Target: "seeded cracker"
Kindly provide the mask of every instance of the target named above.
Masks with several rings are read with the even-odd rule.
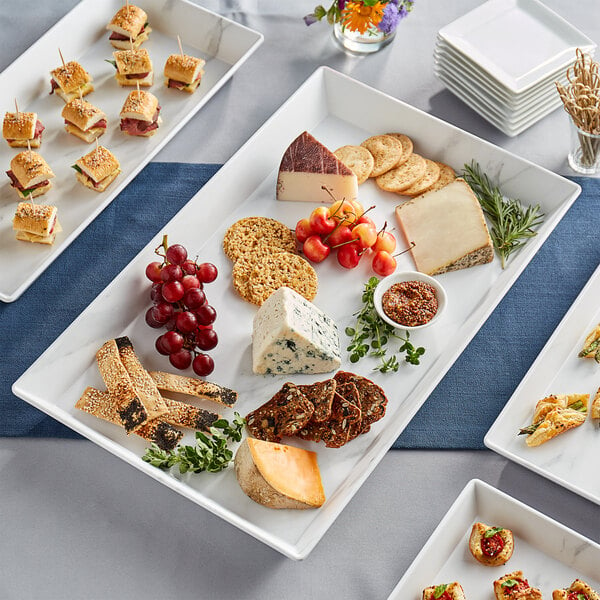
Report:
[[[401,142],[403,152],[402,156],[398,162],[395,166],[399,166],[408,160],[408,159],[413,152],[414,146],[411,138],[404,134],[400,133],[388,133],[388,135],[396,139]]]
[[[255,304],[260,305],[276,290],[284,286],[291,288],[311,302],[316,295],[318,283],[316,272],[312,266],[303,258],[289,252],[282,252],[258,259],[250,275],[248,286],[248,295],[246,299]]]
[[[422,178],[406,189],[401,192],[402,195],[414,197],[421,194],[435,184],[440,179],[440,168],[437,163],[426,158],[425,157],[426,171]]]
[[[429,187],[420,193],[423,194],[432,191],[438,190],[452,182],[456,179],[456,175],[453,169],[449,165],[439,162],[437,162],[440,172],[439,178]]]
[[[247,300],[249,296],[249,292],[248,288],[251,274],[259,259],[283,252],[283,249],[273,245],[260,243],[251,254],[247,253],[240,256],[234,263],[232,277],[233,281],[233,285],[235,289],[241,297]]]
[[[264,217],[248,217],[239,220],[228,229],[223,239],[223,248],[226,255],[234,262],[243,255],[252,254],[258,245],[272,245],[292,253],[297,252],[294,232],[277,220]]]
[[[340,160],[351,170],[355,173],[359,185],[363,183],[369,178],[374,166],[374,158],[367,148],[363,146],[346,145],[335,150],[334,155]]]
[[[331,415],[332,406],[337,383],[335,379],[330,379],[325,381],[307,385],[298,385],[299,389],[314,406],[314,412],[310,421],[321,422],[326,421]]]
[[[302,392],[293,383],[285,383],[281,389],[267,402],[246,416],[247,426],[251,434],[258,439],[273,442],[280,442],[283,436],[292,436],[308,423],[314,411],[312,403],[308,401]]]
[[[413,153],[405,163],[386,172],[376,178],[376,184],[385,191],[396,192],[402,192],[414,184],[425,174],[426,168],[426,163],[424,158],[417,154]]]
[[[393,168],[401,159],[403,155],[403,150],[401,142],[394,137],[386,135],[377,135],[369,138],[361,143],[361,146],[365,147],[372,155],[374,159],[374,167],[369,177],[377,177]]]

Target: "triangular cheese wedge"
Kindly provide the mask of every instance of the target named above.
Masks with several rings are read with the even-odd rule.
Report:
[[[277,200],[317,202],[318,203],[330,203],[334,200],[352,200],[357,198],[358,192],[358,185],[356,175],[329,150],[309,133],[305,131],[296,138],[285,151],[280,165],[277,183]],[[330,191],[331,195],[324,188]]]

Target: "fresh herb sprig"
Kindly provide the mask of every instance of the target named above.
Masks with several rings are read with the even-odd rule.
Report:
[[[242,435],[242,430],[245,420],[236,411],[232,425],[225,419],[216,420],[209,429],[210,436],[197,430],[195,446],[186,445],[177,447],[172,451],[160,449],[154,442],[141,459],[158,468],[166,470],[177,465],[180,473],[192,472],[197,473],[204,471],[215,473],[225,469],[233,459],[233,453],[228,447],[228,441],[240,442]]]
[[[383,373],[390,372],[397,372],[400,365],[397,354],[388,355],[387,345],[391,339],[395,338],[403,342],[396,352],[405,354],[405,361],[414,365],[420,365],[420,357],[426,352],[423,347],[415,348],[409,338],[409,332],[405,331],[405,336],[399,335],[396,329],[382,320],[376,312],[373,298],[375,289],[379,282],[379,278],[372,276],[365,285],[362,297],[363,308],[354,314],[356,321],[355,327],[347,327],[344,332],[351,338],[351,342],[347,349],[350,354],[350,362],[355,363],[365,356],[380,358],[380,364],[374,369]]]
[[[540,211],[539,205],[525,207],[518,199],[505,198],[498,187],[492,184],[477,162],[473,160],[470,165],[465,164],[463,176],[466,182],[477,196],[483,210],[490,220],[492,227],[490,233],[493,244],[501,258],[502,268],[505,268],[506,262],[509,256],[524,245],[531,238],[538,234],[533,228],[541,224],[544,216]]]

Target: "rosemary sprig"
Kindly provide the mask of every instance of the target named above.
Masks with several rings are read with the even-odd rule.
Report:
[[[179,473],[191,472],[196,473],[206,471],[214,473],[225,469],[233,458],[233,453],[228,447],[228,441],[240,442],[245,421],[236,411],[232,425],[225,419],[219,419],[209,428],[210,436],[200,431],[196,431],[196,446],[186,445],[177,447],[172,451],[162,450],[154,442],[151,448],[147,449],[141,459],[155,467],[166,470],[178,464]]]
[[[344,332],[351,338],[351,342],[347,349],[350,354],[350,362],[355,363],[365,356],[370,356],[380,358],[380,364],[374,369],[383,373],[390,372],[397,372],[400,365],[396,354],[388,355],[387,346],[390,340],[394,338],[402,342],[396,353],[405,353],[405,361],[414,365],[420,365],[420,357],[426,352],[423,347],[415,348],[409,338],[409,332],[405,331],[405,336],[399,335],[396,329],[382,320],[376,312],[373,298],[375,289],[380,280],[376,277],[371,277],[365,285],[362,297],[363,307],[354,314],[356,321],[355,327],[347,327]]]
[[[482,172],[478,163],[473,160],[470,165],[465,164],[463,176],[466,182],[477,196],[483,210],[490,220],[492,227],[490,233],[493,244],[500,256],[503,270],[509,256],[524,245],[528,239],[537,235],[533,228],[541,224],[543,220],[544,214],[540,212],[540,204],[525,207],[518,199],[505,198],[498,187],[492,184],[486,174]]]

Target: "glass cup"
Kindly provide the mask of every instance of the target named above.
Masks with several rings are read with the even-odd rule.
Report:
[[[571,121],[571,149],[568,155],[568,161],[571,168],[578,173],[590,175],[600,172],[600,134],[592,134],[580,129]]]

